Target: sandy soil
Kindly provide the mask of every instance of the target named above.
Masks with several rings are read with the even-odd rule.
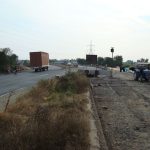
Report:
[[[91,78],[92,93],[94,101],[102,127],[103,132],[107,146],[109,150],[150,150],[150,90],[150,82],[146,83],[146,82],[140,83],[142,82],[133,81],[132,73],[122,73],[115,71],[113,73],[113,77],[105,76],[101,76],[98,78]]]

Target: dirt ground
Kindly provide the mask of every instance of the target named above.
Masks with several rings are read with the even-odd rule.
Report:
[[[132,73],[127,73],[121,72],[113,72],[113,77],[103,75],[98,78],[91,78],[92,94],[93,98],[97,111],[99,119],[100,120],[104,136],[107,146],[108,150],[150,150],[150,82],[146,82],[140,83],[142,82],[133,81]],[[100,149],[104,150],[102,145]],[[99,138],[101,139],[101,134]]]

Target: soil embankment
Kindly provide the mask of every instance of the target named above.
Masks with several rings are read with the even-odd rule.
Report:
[[[92,94],[94,99],[94,101],[98,114],[102,127],[105,139],[108,149],[113,150],[150,150],[150,93],[149,91],[150,87],[150,83],[144,83],[133,81],[131,73],[125,73],[115,72],[112,77],[107,76],[103,76],[99,78],[95,78],[91,79],[92,90]]]

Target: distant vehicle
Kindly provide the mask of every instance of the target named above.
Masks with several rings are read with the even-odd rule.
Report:
[[[80,72],[84,73],[87,77],[97,77],[100,73],[99,68],[97,71],[96,67],[79,67],[78,71],[79,69],[79,73]]]
[[[39,71],[43,71],[48,70],[49,64],[49,54],[45,52],[30,52],[30,63],[31,67],[35,70],[35,72]]]
[[[70,62],[67,63],[68,66],[72,66],[72,63]]]
[[[96,65],[97,63],[97,55],[95,55],[87,54],[86,57],[86,63],[89,65]]]
[[[150,79],[150,63],[145,63],[137,62],[139,63],[135,63],[137,64],[133,67],[129,69],[134,71],[133,78],[134,76],[134,80],[139,81],[137,80],[143,81],[144,80],[149,81]]]
[[[78,65],[77,61],[71,61],[71,62],[73,66],[74,67],[78,67]]]

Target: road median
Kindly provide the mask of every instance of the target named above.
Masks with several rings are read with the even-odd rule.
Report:
[[[0,145],[0,150],[2,147],[8,150],[13,148],[16,149],[28,150],[33,149],[51,149],[55,150],[60,149],[68,150],[72,149],[85,150],[89,150],[90,146],[90,142],[89,133],[90,129],[89,122],[89,115],[87,107],[88,102],[86,93],[89,85],[88,80],[84,75],[75,73],[68,73],[66,76],[60,77],[56,79],[46,80],[42,80],[26,94],[18,98],[14,104],[10,105],[5,113],[0,113],[0,131],[1,135],[0,137],[0,141],[4,141]]]

